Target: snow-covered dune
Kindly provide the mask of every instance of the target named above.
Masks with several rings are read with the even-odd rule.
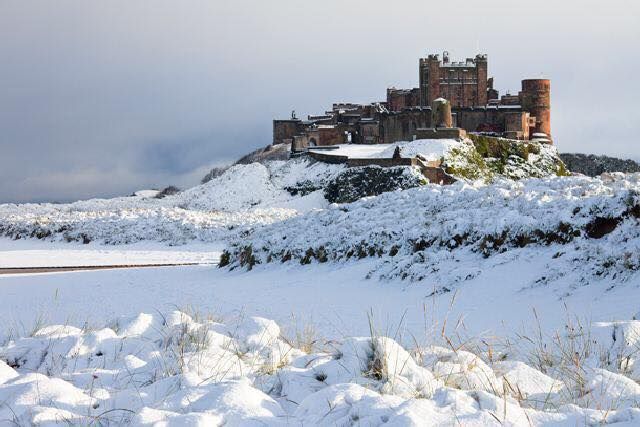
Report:
[[[369,336],[328,340],[287,338],[275,322],[259,317],[241,318],[225,323],[176,311],[115,319],[106,326],[92,329],[63,325],[42,326],[28,336],[0,340],[0,420],[19,425],[251,425],[272,426],[297,425],[469,425],[588,425],[611,424],[630,425],[640,422],[637,352],[639,321],[597,324],[589,353],[575,353],[576,369],[562,353],[550,351],[537,368],[510,358],[510,353],[474,352],[426,343],[407,351],[393,339],[377,334],[374,329]]]
[[[265,165],[257,163],[232,167],[221,176],[206,183],[162,199],[147,196],[144,192],[137,196],[80,201],[68,204],[0,204],[0,234],[14,239],[25,238],[85,242],[96,241],[109,244],[125,244],[143,241],[159,241],[171,244],[183,244],[194,241],[215,242],[221,241],[246,229],[282,220],[316,208],[324,208],[329,204],[318,190],[329,179],[344,169],[344,166],[310,162],[304,159],[291,161],[274,161]]]
[[[551,246],[558,249],[545,270],[540,272],[540,285],[559,279],[572,272],[580,273],[572,280],[589,282],[606,278],[616,283],[635,276],[640,267],[640,175],[614,174],[595,179],[584,177],[537,179],[518,181],[504,180],[492,185],[471,185],[460,182],[450,186],[431,185],[385,194],[346,205],[338,205],[256,229],[233,243],[226,259],[233,265],[251,266],[272,262],[294,262],[302,264],[329,262],[345,262],[365,258],[379,259],[378,266],[370,275],[386,278],[400,277],[418,281],[428,278],[447,288],[479,273],[484,258],[516,248]]]
[[[0,409],[0,422],[22,425],[96,424],[171,425],[512,425],[640,424],[640,332],[640,322],[633,319],[640,280],[640,174],[610,174],[599,177],[550,177],[543,170],[545,178],[514,180],[462,180],[450,186],[425,185],[363,198],[353,203],[329,204],[325,191],[347,174],[344,166],[299,159],[237,166],[204,184],[158,200],[152,191],[110,200],[91,200],[62,205],[0,205],[0,234],[20,241],[0,245],[6,255],[4,265],[32,266],[35,259],[49,263],[142,259],[218,259],[212,252],[225,246],[220,268],[212,266],[0,277]],[[537,154],[512,154],[496,160],[482,160],[487,171],[493,161],[512,176],[552,158],[543,146]],[[402,149],[449,155],[462,147],[457,143],[434,145],[423,141],[404,144]],[[304,315],[315,319],[324,337],[285,327],[288,317]],[[174,307],[195,307],[194,312],[220,309],[225,319],[174,311]],[[40,314],[57,322],[80,318],[79,326],[42,324]],[[374,319],[400,319],[398,327],[366,321],[365,311]],[[461,163],[448,162],[462,170],[471,158],[459,153]],[[54,255],[42,246],[69,247]],[[565,322],[565,317],[595,320],[583,323]],[[185,245],[178,250],[162,251],[161,246]],[[539,330],[528,328],[532,315]],[[105,249],[102,243],[127,246]]]

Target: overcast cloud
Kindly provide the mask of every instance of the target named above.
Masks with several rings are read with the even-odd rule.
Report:
[[[543,76],[552,79],[552,129],[559,150],[599,153],[640,158],[637,125],[640,121],[639,88],[640,7],[636,1],[535,1],[536,7],[514,1],[298,1],[63,1],[0,0],[0,202],[59,200],[126,194],[140,188],[195,185],[211,166],[223,164],[271,141],[271,119],[288,116],[294,107],[301,115],[321,112],[337,101],[369,102],[384,99],[386,86],[416,87],[418,57],[448,49],[455,60],[475,55],[477,48],[489,55],[489,70],[499,90],[517,92],[522,78]]]

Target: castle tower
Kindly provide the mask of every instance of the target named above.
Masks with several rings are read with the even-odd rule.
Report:
[[[486,54],[478,54],[473,58],[468,58],[464,61],[451,61],[448,52],[444,52],[441,62],[438,54],[430,54],[425,58],[419,59],[419,89],[421,106],[430,106],[434,100],[441,97],[449,100],[453,108],[483,106],[487,105],[488,85],[488,60]]]
[[[419,78],[420,100],[420,106],[430,106],[433,100],[437,99],[440,95],[439,91],[440,87],[440,66],[439,55],[435,54],[431,54],[426,58],[421,58],[419,61]]]
[[[520,94],[520,101],[523,110],[528,112],[537,119],[535,126],[530,130],[530,134],[537,133],[544,133],[551,138],[550,115],[550,80],[546,79],[527,79],[522,81],[522,90]]]
[[[451,106],[450,102],[442,98],[438,98],[433,101],[431,105],[432,115],[431,122],[433,127],[437,129],[440,128],[452,128],[452,119]]]
[[[486,54],[479,54],[475,56],[475,61],[477,76],[476,78],[477,82],[477,90],[476,95],[477,97],[475,105],[478,106],[483,106],[487,104],[488,84],[488,60]]]

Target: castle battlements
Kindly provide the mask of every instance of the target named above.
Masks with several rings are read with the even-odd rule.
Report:
[[[418,60],[418,88],[387,88],[385,101],[368,104],[343,102],[333,104],[332,109],[322,115],[308,116],[307,120],[296,119],[273,120],[273,144],[291,143],[294,149],[349,143],[373,144],[412,140],[418,138],[418,129],[433,128],[431,106],[436,99],[444,98],[450,103],[453,126],[468,132],[487,133],[511,139],[551,142],[550,107],[550,81],[546,79],[524,79],[517,95],[506,94],[501,96],[494,86],[494,79],[488,76],[488,56],[480,53],[471,58],[457,61],[452,60],[448,52],[444,52],[441,59],[439,54],[431,53]]]

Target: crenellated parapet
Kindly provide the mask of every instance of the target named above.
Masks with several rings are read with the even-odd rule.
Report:
[[[374,144],[411,140],[420,136],[439,137],[445,135],[460,138],[467,132],[497,136],[515,140],[532,140],[551,143],[551,114],[550,81],[546,79],[522,79],[522,90],[515,94],[506,93],[501,95],[494,86],[494,79],[489,75],[487,54],[482,53],[456,61],[446,50],[442,55],[431,53],[419,59],[418,87],[406,89],[387,88],[385,101],[366,104],[344,102],[334,104],[331,110],[322,115],[309,115],[306,120],[298,119],[293,115],[291,119],[274,121],[274,143],[291,143],[296,149],[309,147],[351,143]],[[438,115],[443,108],[448,112],[443,116]],[[448,128],[459,128],[459,132],[453,131]]]

